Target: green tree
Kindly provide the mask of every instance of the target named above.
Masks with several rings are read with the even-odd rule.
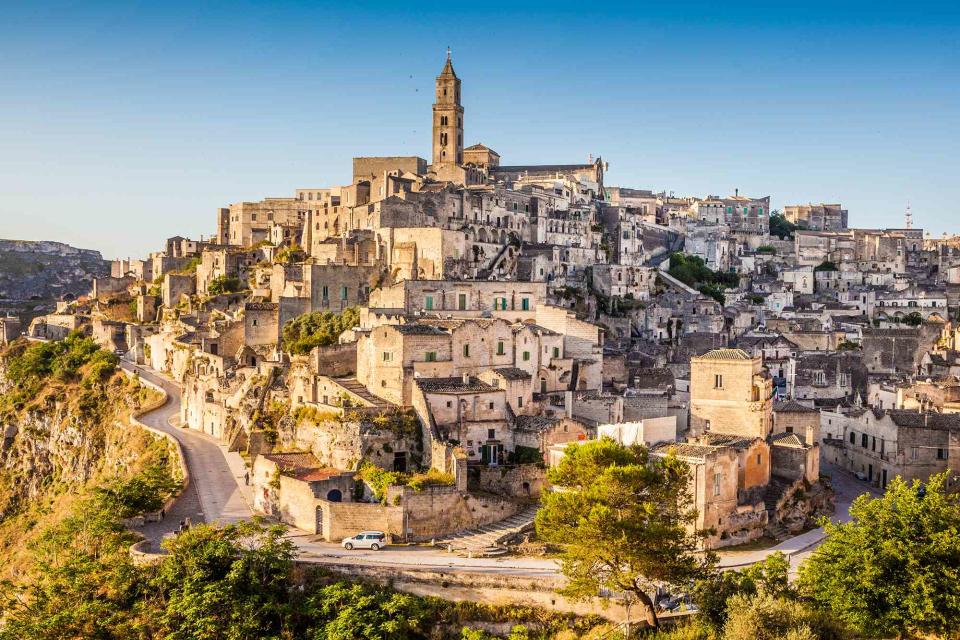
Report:
[[[546,494],[536,518],[537,533],[544,541],[560,546],[562,571],[568,579],[562,593],[575,599],[596,596],[602,590],[626,593],[640,601],[650,625],[658,625],[654,604],[650,594],[659,584],[686,585],[693,579],[703,577],[716,558],[711,554],[697,551],[704,532],[691,530],[697,516],[688,490],[689,472],[687,465],[672,455],[663,458],[650,455],[646,448],[639,446],[625,447],[607,438],[592,442],[570,445],[560,463],[548,472],[549,483],[561,489]]]
[[[778,598],[783,597],[789,598],[795,596],[788,579],[790,565],[788,559],[781,553],[777,552],[770,555],[762,561],[742,570],[714,571],[696,582],[693,591],[694,600],[699,610],[701,619],[716,631],[722,630],[727,619],[728,601],[735,595],[753,596],[758,593],[766,593]]]
[[[769,219],[769,233],[778,237],[782,240],[792,237],[795,231],[802,228],[789,222],[777,209],[771,212]]]
[[[305,637],[317,640],[353,640],[362,638],[368,640],[418,640],[426,637],[436,616],[434,603],[411,595],[398,593],[361,584],[352,584],[343,581],[320,588],[306,602],[307,611],[314,620],[313,629]]]
[[[929,633],[942,634],[960,628],[960,496],[947,491],[948,473],[931,476],[926,486],[916,480],[909,484],[897,476],[888,486],[884,496],[874,499],[865,494],[856,499],[850,509],[851,521],[847,523],[824,522],[827,538],[809,560],[801,566],[800,583],[803,593],[844,622],[870,637]]]
[[[31,638],[35,640],[55,640],[75,638],[137,638],[150,623],[138,616],[139,609],[148,607],[150,596],[144,589],[140,570],[131,564],[128,549],[137,537],[124,527],[110,506],[95,498],[83,502],[74,513],[44,532],[30,549],[38,573],[25,583],[4,585],[0,610],[4,623],[0,628],[0,640]]]
[[[284,537],[284,528],[280,526],[265,527],[252,522],[242,522],[218,528],[207,525],[198,525],[163,544],[170,555],[163,563],[155,582],[160,591],[166,594],[167,602],[161,619],[168,631],[167,640],[249,640],[278,637],[283,629],[291,612],[289,576],[293,567],[295,548],[292,542]]]
[[[290,353],[302,355],[308,354],[312,349],[318,346],[328,346],[337,344],[340,334],[344,331],[359,325],[359,309],[350,307],[337,314],[330,312],[315,312],[304,314],[284,324],[282,331],[282,340],[283,348]]]
[[[910,326],[916,327],[921,325],[923,321],[922,315],[918,312],[914,311],[906,315],[902,318],[902,322]]]
[[[244,285],[240,279],[234,276],[221,275],[216,277],[208,284],[207,289],[208,294],[213,295],[218,295],[232,293],[240,291]]]

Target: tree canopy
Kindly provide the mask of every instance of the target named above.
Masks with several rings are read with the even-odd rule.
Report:
[[[960,497],[948,491],[948,473],[932,476],[926,485],[916,480],[909,484],[898,477],[893,480],[882,497],[874,498],[864,495],[856,499],[850,509],[851,521],[847,523],[824,522],[827,539],[800,569],[800,586],[805,595],[838,618],[869,637],[887,637],[894,635],[933,633],[941,634],[960,628]]]
[[[802,227],[789,222],[779,211],[775,210],[771,212],[769,219],[769,233],[776,236],[782,240],[792,238],[795,231]]]
[[[358,325],[359,321],[359,310],[354,307],[349,307],[338,314],[330,312],[313,312],[302,315],[284,324],[282,331],[282,340],[283,348],[290,353],[302,355],[308,354],[312,349],[318,346],[328,346],[336,344],[341,333]]]
[[[243,289],[243,284],[239,278],[232,276],[221,275],[214,278],[209,284],[206,291],[211,295],[218,295],[237,292]]]
[[[670,265],[668,271],[670,275],[687,285],[695,288],[705,295],[712,297],[722,304],[725,303],[724,288],[739,286],[739,276],[734,273],[715,272],[708,267],[702,258],[692,255],[686,255],[680,252],[670,254]]]
[[[537,533],[544,541],[560,546],[562,571],[568,579],[562,593],[575,599],[596,596],[603,590],[629,594],[641,603],[651,624],[658,624],[651,594],[659,584],[685,585],[692,579],[703,576],[714,561],[713,555],[697,552],[703,533],[692,529],[696,516],[688,489],[689,471],[685,463],[674,457],[651,456],[646,448],[639,446],[626,447],[606,438],[595,441],[570,445],[560,463],[548,471],[548,481],[558,489],[544,495],[536,520]]]

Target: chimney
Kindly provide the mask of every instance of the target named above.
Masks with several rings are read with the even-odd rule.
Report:
[[[462,383],[466,385],[470,383],[470,377],[469,373],[463,373],[462,376]]]
[[[737,188],[735,188],[735,197],[738,197],[739,193],[739,189]]]

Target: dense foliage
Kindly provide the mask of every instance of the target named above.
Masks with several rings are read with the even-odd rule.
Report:
[[[301,261],[305,258],[305,252],[299,245],[294,244],[282,248],[275,254],[274,261],[278,263],[289,263]]]
[[[688,255],[678,252],[670,254],[668,273],[688,286],[695,288],[705,295],[712,297],[722,304],[725,302],[724,289],[739,286],[739,276],[734,273],[716,272],[707,267],[703,259],[698,256]]]
[[[830,261],[826,260],[818,264],[814,269],[814,271],[819,272],[834,271],[838,271],[836,264]]]
[[[593,597],[602,590],[629,594],[640,602],[650,623],[657,625],[655,609],[650,595],[658,584],[686,585],[691,580],[705,575],[715,558],[697,551],[704,533],[690,530],[696,516],[688,489],[688,470],[683,462],[672,456],[662,458],[653,456],[642,446],[625,447],[607,438],[570,446],[560,463],[548,471],[548,482],[563,489],[545,494],[536,517],[536,531],[542,540],[560,546],[561,569],[568,579],[562,593],[574,598]]]
[[[313,312],[302,315],[284,324],[282,331],[282,341],[283,347],[288,353],[303,355],[307,354],[314,348],[320,346],[330,346],[338,343],[339,336],[344,331],[359,325],[359,312],[358,308],[350,307],[337,314],[330,312]]]
[[[770,214],[769,221],[769,232],[771,236],[776,236],[782,240],[792,238],[795,231],[802,228],[789,222],[782,214],[775,210]]]
[[[243,284],[240,279],[234,276],[221,275],[213,278],[207,287],[208,294],[213,295],[218,295],[238,292],[243,289]]]
[[[167,498],[179,490],[181,484],[172,474],[167,460],[163,460],[158,463],[150,465],[128,480],[116,479],[95,490],[104,505],[111,509],[122,518],[160,510]]]
[[[136,539],[120,523],[108,504],[98,497],[84,504],[78,512],[50,531],[33,551],[40,567],[40,577],[29,584],[6,585],[1,613],[7,624],[0,629],[0,639],[65,640],[69,638],[200,640],[425,640],[436,637],[435,629],[445,626],[457,629],[475,622],[532,620],[545,629],[544,635],[528,635],[524,627],[516,627],[511,638],[521,639],[547,637],[558,630],[598,624],[597,619],[574,620],[569,616],[519,607],[509,609],[402,594],[388,588],[335,579],[321,570],[294,566],[294,547],[281,527],[248,522],[219,527],[197,525],[165,544],[169,554],[157,567],[132,565],[126,548]],[[463,637],[490,637],[466,628]]]
[[[420,491],[429,486],[452,486],[455,482],[453,475],[431,468],[421,473],[404,473],[385,470],[369,462],[363,462],[356,476],[357,480],[369,486],[376,501],[385,502],[387,497],[387,490],[392,486],[408,486],[416,491]]]
[[[960,628],[960,496],[948,490],[948,473],[932,476],[927,484],[905,482],[898,477],[889,484],[884,495],[876,500],[864,495],[856,499],[850,509],[851,523],[824,523],[828,539],[802,567],[800,581],[803,593],[823,608],[869,637],[927,633],[945,633]]]
[[[50,388],[50,384],[80,383],[82,392],[75,400],[92,409],[96,399],[102,392],[103,382],[116,371],[119,359],[113,354],[100,348],[94,340],[77,332],[72,332],[64,340],[55,342],[34,342],[20,341],[11,346],[4,357],[6,370],[5,374],[10,386],[0,399],[0,416],[9,415],[24,408],[29,403],[36,400],[44,388]]]

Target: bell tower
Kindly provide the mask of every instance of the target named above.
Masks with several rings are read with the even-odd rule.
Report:
[[[440,74],[436,79],[436,94],[433,109],[433,120],[432,163],[434,167],[447,166],[460,166],[463,162],[463,108],[461,104],[461,81],[456,75],[452,65],[450,49],[448,47],[446,62]]]

